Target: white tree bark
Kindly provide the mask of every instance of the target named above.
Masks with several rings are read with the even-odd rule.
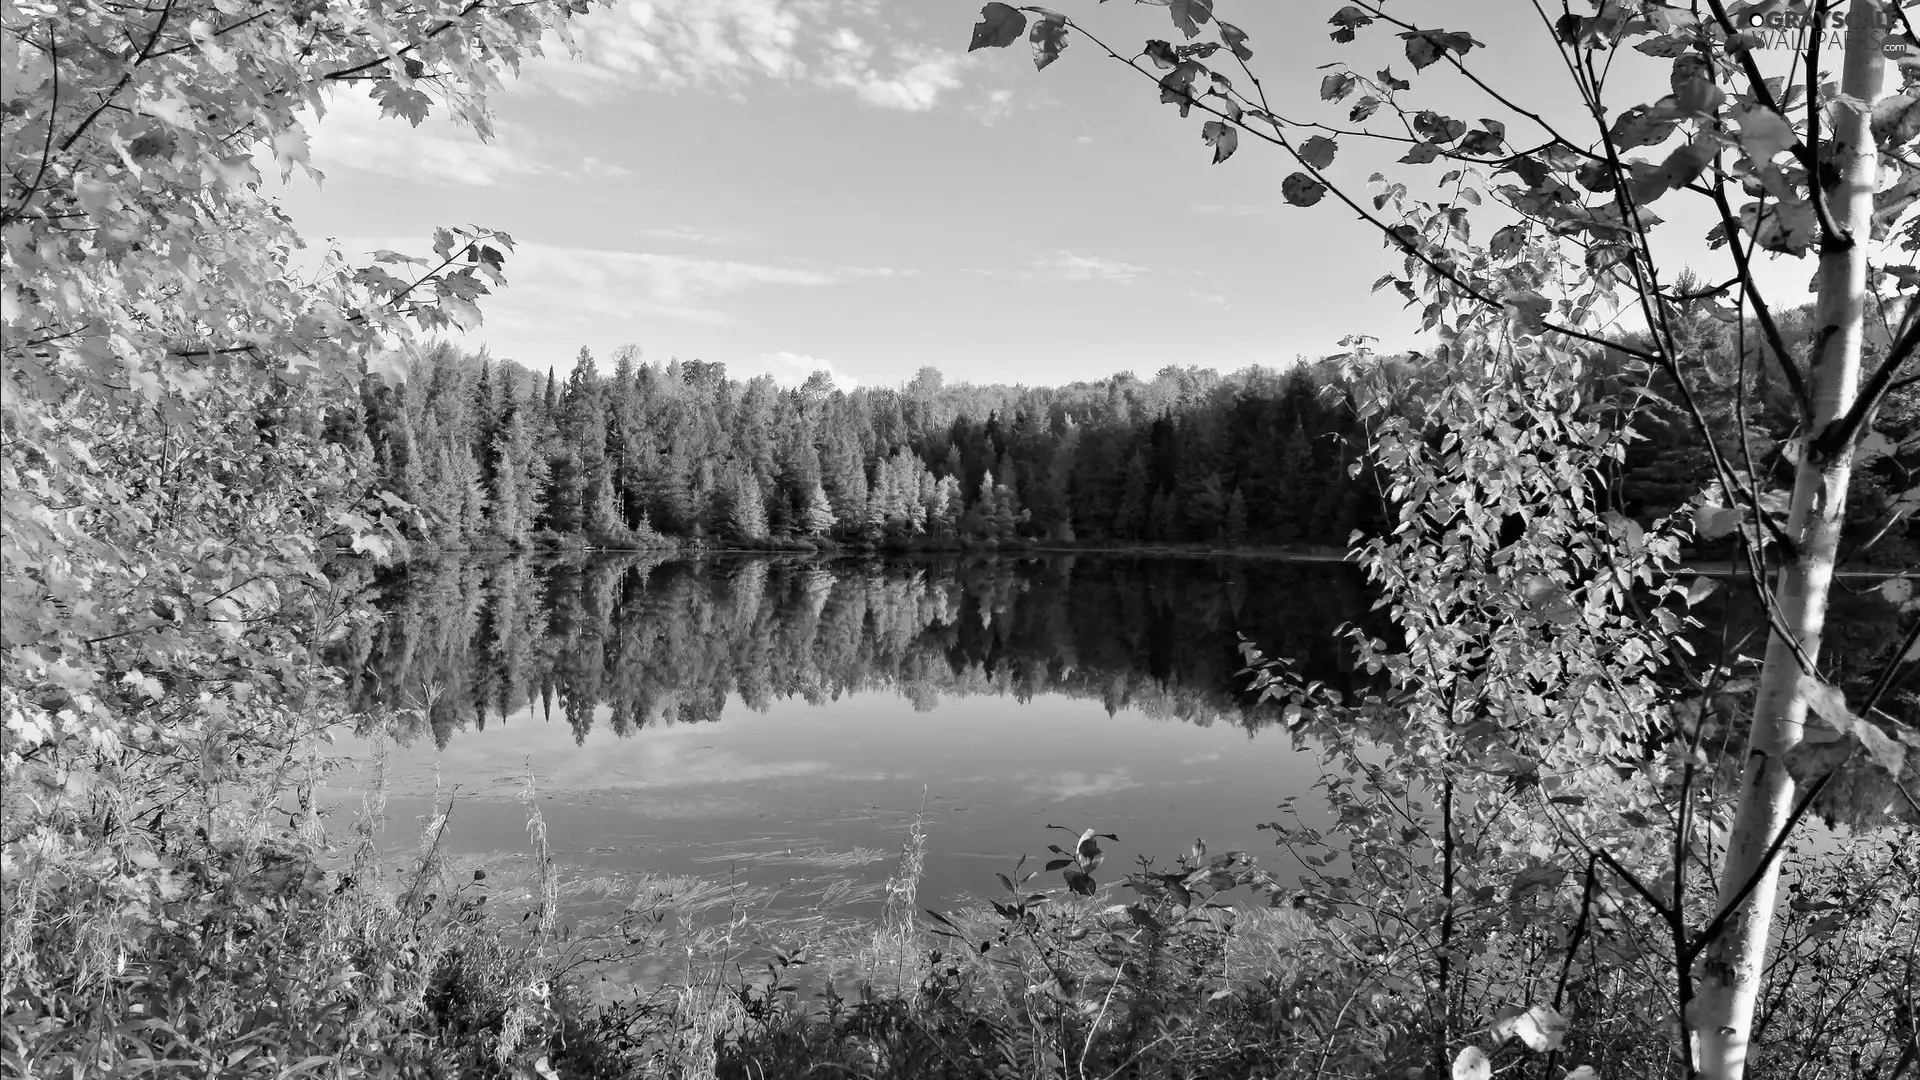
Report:
[[[1808,705],[1800,665],[1789,643],[1776,634],[1769,641],[1755,707],[1749,748],[1715,910],[1725,910],[1753,880],[1757,882],[1704,954],[1691,1018],[1697,1042],[1699,1074],[1706,1080],[1741,1080],[1745,1073],[1756,1000],[1776,904],[1778,860],[1762,866],[1767,851],[1789,820],[1797,789],[1784,764],[1785,754],[1801,740]],[[1860,376],[1868,246],[1877,163],[1868,110],[1839,105],[1827,114],[1833,163],[1841,174],[1826,195],[1833,218],[1856,241],[1849,246],[1823,248],[1819,269],[1814,342],[1825,346],[1809,358],[1815,434],[1847,412],[1854,400]],[[1824,462],[1801,454],[1786,531],[1798,549],[1779,574],[1776,590],[1784,620],[1807,657],[1818,657],[1852,465],[1851,446]],[[1847,28],[1842,93],[1870,105],[1880,97],[1885,71],[1881,27],[1857,24]],[[1870,0],[1857,0],[1845,10],[1865,16],[1885,10]]]

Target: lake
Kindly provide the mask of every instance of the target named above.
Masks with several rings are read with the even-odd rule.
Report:
[[[439,850],[461,869],[485,869],[496,901],[524,908],[534,867],[521,792],[529,771],[562,882],[565,917],[587,938],[666,911],[689,924],[750,923],[755,935],[841,932],[881,914],[904,841],[918,825],[927,855],[913,907],[947,909],[1002,892],[995,874],[1068,838],[1048,825],[1115,833],[1101,880],[1117,880],[1140,855],[1167,862],[1202,837],[1214,852],[1243,848],[1284,881],[1298,871],[1259,829],[1290,796],[1314,822],[1317,757],[1277,724],[1277,711],[1244,693],[1242,636],[1343,692],[1360,686],[1338,627],[1351,620],[1384,635],[1369,589],[1354,566],[1260,558],[1011,554],[871,559],[786,556],[523,558],[414,567],[374,586],[384,618],[358,629],[337,654],[354,708],[397,713],[386,767],[383,847],[396,863],[418,854],[422,822],[451,796],[454,806]],[[1847,685],[1863,684],[1898,627],[1896,610],[1866,582],[1837,590],[1828,651]],[[1759,616],[1735,589],[1722,589],[1694,610],[1713,630],[1695,635],[1702,656],[1750,640]],[[369,782],[364,769],[330,784],[332,804],[352,808]],[[370,761],[375,744],[357,737],[340,748],[350,760]],[[602,965],[639,978],[666,961],[642,963]]]
[[[1257,828],[1284,797],[1308,794],[1318,766],[1243,688],[1241,634],[1340,688],[1354,680],[1337,627],[1370,607],[1362,575],[1341,563],[1048,554],[877,560],[734,557],[682,560],[630,556],[544,564],[524,559],[415,569],[380,588],[385,619],[354,636],[342,657],[357,708],[408,708],[388,764],[387,845],[411,851],[437,791],[456,798],[444,850],[463,864],[509,868],[529,850],[524,808],[514,799],[528,770],[576,911],[613,911],[636,895],[697,879],[746,887],[768,911],[796,917],[874,913],[909,828],[919,820],[928,852],[917,905],[943,908],[999,890],[995,874],[1065,838],[1048,824],[1110,831],[1108,877],[1119,876],[1139,854],[1169,860],[1202,836],[1215,851],[1242,847],[1274,866],[1272,843]],[[354,779],[335,782],[335,797],[353,797]],[[364,759],[371,748],[358,741],[343,749]]]

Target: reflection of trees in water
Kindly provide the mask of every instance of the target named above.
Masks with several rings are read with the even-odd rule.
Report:
[[[760,558],[672,561],[644,555],[534,566],[524,559],[418,567],[382,587],[383,621],[360,632],[343,651],[355,705],[422,707],[439,744],[468,724],[477,729],[529,707],[550,721],[558,713],[581,740],[597,721],[626,736],[650,724],[718,721],[730,694],[758,712],[787,697],[818,703],[856,692],[895,691],[924,712],[945,696],[1064,694],[1199,724],[1225,719],[1253,730],[1275,716],[1244,693],[1239,634],[1301,663],[1304,673],[1344,688],[1350,684],[1347,647],[1332,636],[1341,622],[1367,609],[1363,583],[1350,567],[1251,561],[1159,560],[1060,556],[871,562]]]

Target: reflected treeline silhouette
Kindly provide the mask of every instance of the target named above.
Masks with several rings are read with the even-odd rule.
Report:
[[[385,706],[411,710],[412,738],[428,727],[441,747],[458,731],[500,722],[531,706],[536,718],[567,723],[579,741],[598,723],[626,736],[654,724],[716,722],[733,696],[755,711],[790,697],[816,703],[857,692],[896,692],[924,711],[944,697],[992,693],[1022,701],[1051,692],[1203,725],[1223,720],[1254,730],[1278,716],[1246,693],[1238,640],[1243,633],[1271,654],[1293,657],[1306,675],[1345,689],[1354,679],[1348,646],[1334,637],[1339,624],[1366,613],[1370,602],[1360,574],[1350,566],[1253,560],[1154,559],[1062,554],[877,561],[749,557],[685,560],[639,555],[539,563],[523,558],[417,567],[376,587],[385,619],[361,629],[343,645],[351,699],[359,710]]]

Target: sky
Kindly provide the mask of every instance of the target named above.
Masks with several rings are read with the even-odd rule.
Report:
[[[1076,35],[1059,61],[1036,73],[1027,44],[967,54],[976,0],[710,0],[674,4],[624,0],[581,19],[576,59],[556,47],[498,96],[493,141],[434,117],[416,129],[345,92],[313,133],[320,184],[296,177],[281,198],[310,242],[335,239],[351,254],[387,247],[426,253],[434,226],[473,223],[512,234],[506,289],[484,299],[485,323],[464,342],[534,368],[567,370],[582,345],[603,359],[624,342],[639,345],[646,360],[701,359],[794,383],[823,368],[844,384],[900,384],[930,364],[955,381],[1050,384],[1192,364],[1226,371],[1335,352],[1343,335],[1367,332],[1391,349],[1416,343],[1417,314],[1370,284],[1400,261],[1334,200],[1293,208],[1278,193],[1294,165],[1281,150],[1245,140],[1233,159],[1214,166],[1197,115],[1183,121],[1148,82]],[[1320,66],[1336,61],[1411,76],[1400,41],[1374,27],[1352,46],[1328,40],[1330,3],[1219,0],[1219,14],[1248,30],[1256,71],[1277,111],[1303,119],[1343,120],[1346,106],[1319,101]],[[1520,0],[1413,2],[1394,7],[1420,26],[1469,31],[1487,46],[1467,56],[1498,91],[1578,131],[1577,101],[1531,5]],[[1055,0],[1123,53],[1150,37],[1181,39],[1161,7]],[[1357,190],[1379,168],[1430,196],[1445,166],[1395,166],[1396,155],[1346,141],[1331,174]],[[1513,116],[1437,65],[1416,79],[1417,100],[1462,118]],[[1699,212],[1670,214],[1655,247],[1677,264],[1710,259],[1697,241],[1711,222]],[[1622,54],[1623,105],[1664,93],[1665,67]],[[1765,278],[1782,302],[1802,302],[1812,263],[1782,263]]]

